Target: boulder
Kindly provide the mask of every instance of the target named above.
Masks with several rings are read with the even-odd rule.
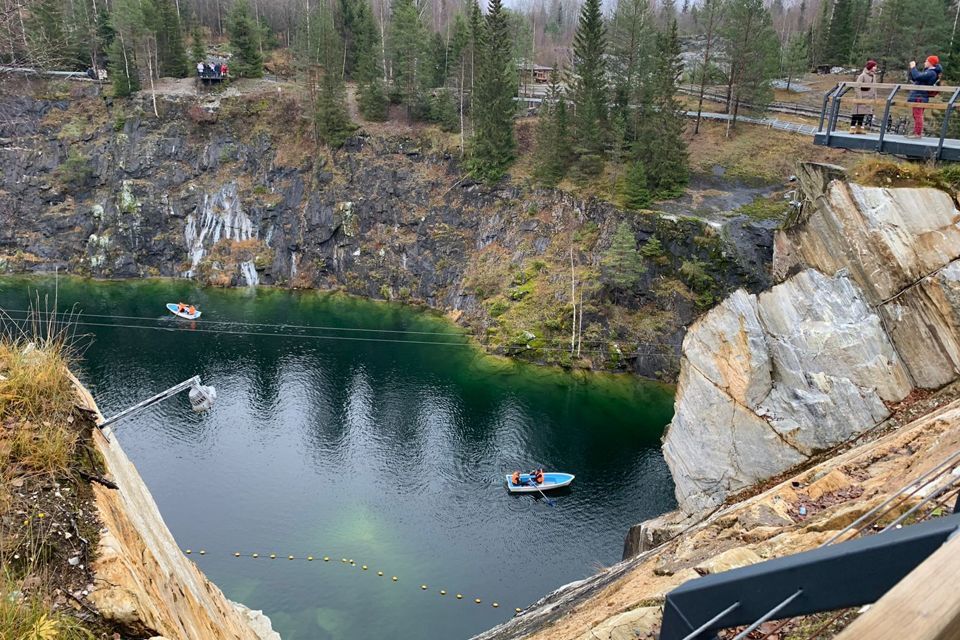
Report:
[[[727,550],[698,564],[694,569],[702,575],[718,573],[754,564],[762,561],[761,557],[751,549],[746,547],[737,547]]]
[[[879,316],[868,306],[857,284],[844,276],[828,277],[814,270],[805,270],[757,297],[738,291],[692,326],[686,337],[673,419],[664,438],[663,452],[674,478],[679,509],[691,515],[717,506],[726,496],[782,472],[878,424],[890,414],[884,403],[902,400],[912,389],[912,379],[885,332]]]
[[[600,624],[579,637],[577,640],[633,640],[644,637],[658,629],[660,624],[660,607],[656,606],[641,607],[618,614],[605,620]]]

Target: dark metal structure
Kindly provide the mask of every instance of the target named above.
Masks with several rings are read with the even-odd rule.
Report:
[[[948,137],[950,120],[960,93],[960,87],[926,86],[921,89],[935,95],[926,103],[907,102],[906,98],[910,91],[917,90],[917,85],[907,84],[865,84],[853,82],[842,82],[824,95],[818,129],[814,137],[814,144],[830,147],[878,152],[911,158],[960,161],[960,140]],[[900,134],[893,125],[893,109],[899,107],[909,109],[920,108],[926,111],[942,112],[943,116],[938,125],[938,135],[913,138]],[[861,104],[869,104],[882,109],[882,116],[874,119],[867,133],[857,135],[839,129],[841,102],[846,107]],[[873,89],[884,98],[862,99],[850,95],[850,91],[859,88]]]
[[[660,640],[704,640],[716,638],[716,631],[734,626],[751,625],[737,637],[743,637],[765,621],[846,608],[875,602],[936,550],[960,529],[960,513],[924,522],[746,567],[691,580],[672,591],[666,596]]]

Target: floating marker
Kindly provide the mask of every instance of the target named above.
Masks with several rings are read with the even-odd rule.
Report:
[[[446,591],[441,589],[439,592],[441,596],[447,595],[445,594],[447,593]]]
[[[294,558],[294,556],[293,555],[289,555],[288,558],[288,560],[293,560]]]
[[[522,611],[521,610],[520,608],[515,608],[515,613],[518,614]]]
[[[462,594],[458,594],[460,593],[456,594],[456,599],[458,599],[458,600],[463,598]]]
[[[312,556],[307,556],[307,560],[309,561],[313,561],[314,559],[314,557]]]
[[[205,550],[202,549],[199,551],[200,555],[205,555]]]
[[[481,599],[477,598],[475,600],[476,605],[477,604],[481,604]]]
[[[347,559],[346,558],[342,558],[341,561],[343,563],[347,563]]]
[[[367,569],[368,571],[368,566],[366,565],[362,565],[362,570],[366,571]]]
[[[421,584],[421,589],[424,590],[426,590],[428,588],[427,585],[423,584],[422,586]]]
[[[496,602],[493,602],[492,605],[493,608],[498,608],[499,606],[500,605]]]
[[[378,571],[377,574],[378,576],[382,576],[384,575],[382,571]]]
[[[324,562],[329,562],[330,559],[329,556],[324,556],[323,559]]]
[[[185,550],[185,552],[188,556],[189,555],[193,552],[189,549]]]
[[[241,554],[239,552],[235,552],[234,555],[236,557],[240,557]]]
[[[257,553],[253,553],[252,556],[252,558],[258,558],[259,556],[259,554]]]
[[[277,557],[275,553],[273,553],[269,555],[271,559],[276,559],[276,557]]]
[[[394,582],[398,581],[398,577],[397,576],[393,576],[392,578],[392,582],[393,580]]]

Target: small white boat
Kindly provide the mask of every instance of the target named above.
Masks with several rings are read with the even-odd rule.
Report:
[[[520,473],[520,484],[514,484],[512,481],[512,473],[505,476],[508,490],[512,493],[520,493],[544,491],[565,487],[571,484],[575,477],[573,474],[558,472],[544,472],[544,482],[538,485],[534,483],[532,474]]]
[[[185,311],[180,311],[178,304],[171,303],[167,303],[166,307],[170,312],[179,317],[186,319],[194,320],[199,318],[201,316],[201,312],[197,310],[192,314]]]

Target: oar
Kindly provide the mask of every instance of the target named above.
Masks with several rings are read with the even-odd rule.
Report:
[[[543,492],[539,487],[536,487],[536,484],[534,480],[534,485],[537,490],[544,499],[548,505],[552,507],[555,506],[555,501],[546,496]]]

